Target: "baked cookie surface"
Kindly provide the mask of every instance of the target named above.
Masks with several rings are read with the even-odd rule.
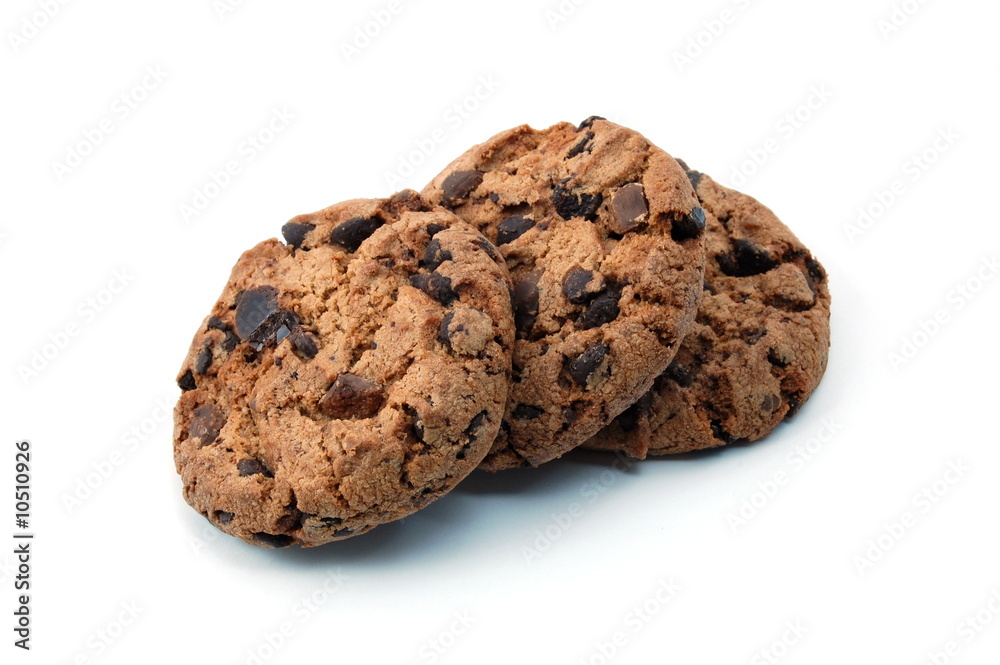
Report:
[[[704,215],[685,172],[675,160],[636,132],[596,117],[576,127],[565,122],[540,131],[524,126],[508,130],[467,151],[434,179],[422,192],[428,200],[452,210],[497,245],[512,275],[516,339],[514,351],[512,391],[499,436],[482,467],[491,470],[542,464],[581,444],[647,391],[655,378],[667,367],[693,321],[702,289]]]
[[[780,422],[793,416],[819,384],[826,368],[830,343],[830,295],[827,276],[821,265],[772,211],[749,196],[721,186],[709,176],[689,170],[689,175],[707,214],[705,290],[694,327],[685,338],[675,359],[646,395],[587,443],[586,448],[623,451],[637,458],[699,450],[737,442],[758,440],[770,433]]]
[[[349,201],[290,221],[282,229],[286,243],[270,239],[243,254],[219,300],[196,334],[177,380],[183,392],[175,410],[174,453],[188,503],[222,530],[258,546],[318,545],[360,534],[380,524],[405,517],[447,492],[481,462],[496,437],[507,397],[514,332],[508,273],[494,246],[446,210],[429,206],[413,192],[402,192],[390,199]]]

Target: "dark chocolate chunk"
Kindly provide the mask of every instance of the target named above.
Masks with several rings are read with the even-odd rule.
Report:
[[[573,304],[584,304],[590,301],[598,295],[601,291],[593,288],[595,279],[595,273],[578,267],[570,270],[564,278],[562,283],[563,291],[568,301]],[[588,286],[593,287],[588,290]],[[600,285],[599,281],[595,284]]]
[[[478,436],[480,429],[486,420],[487,415],[487,411],[483,411],[472,418],[468,427],[464,431],[464,433],[468,438],[470,442],[475,440]]]
[[[503,261],[502,257],[497,249],[494,245],[484,238],[473,240],[473,244],[486,252],[489,257],[495,262],[502,263]]]
[[[297,356],[304,360],[309,360],[315,357],[318,352],[318,345],[314,337],[304,331],[299,326],[293,330],[289,336],[289,340],[293,347],[293,350]]]
[[[748,345],[753,346],[768,333],[766,329],[759,329],[757,330],[744,331],[742,335],[744,340]]]
[[[632,431],[636,429],[641,419],[647,416],[651,407],[653,395],[652,391],[647,391],[637,402],[627,409],[618,417],[617,421],[624,431]]]
[[[330,238],[331,243],[339,245],[351,252],[356,252],[362,243],[374,233],[384,223],[382,219],[375,217],[369,218],[357,217],[348,220],[333,229]]]
[[[411,418],[411,430],[417,440],[422,443],[424,442],[424,437],[425,429],[419,414],[412,406],[405,404],[404,403],[403,408],[404,413]]]
[[[430,223],[426,228],[429,237],[433,238],[436,234],[447,229],[448,227],[444,225],[436,223]]]
[[[581,193],[576,193],[566,187],[568,179],[558,184],[554,190],[552,198],[556,209],[560,216],[567,220],[577,217],[581,217],[589,221],[595,221],[597,217],[597,211],[603,201],[603,196],[600,192],[595,194]]]
[[[801,395],[798,393],[788,396],[788,410],[784,417],[787,420],[793,418],[799,411],[802,405]]]
[[[699,207],[695,207],[690,213],[680,220],[674,220],[672,226],[671,235],[673,239],[678,242],[699,237],[704,230],[706,223],[706,216],[703,208]]]
[[[428,275],[422,274],[412,275],[409,280],[411,285],[419,289],[445,306],[448,306],[458,299],[458,293],[453,289],[451,279],[435,272]]]
[[[484,174],[480,171],[472,170],[470,171],[456,171],[447,176],[442,185],[443,193],[443,203],[446,205],[454,205],[458,203],[479,186],[482,182]]]
[[[710,427],[714,438],[721,441],[726,444],[734,443],[735,439],[730,433],[724,430],[720,420],[712,420],[710,423]]]
[[[235,516],[235,514],[230,512],[222,511],[215,511],[215,516],[218,522],[223,525],[229,524]]]
[[[236,332],[240,338],[245,341],[261,327],[278,309],[277,300],[278,292],[276,288],[269,286],[263,286],[244,291],[236,298],[236,309],[235,322]]]
[[[439,240],[433,237],[426,246],[422,263],[430,271],[436,270],[440,265],[446,261],[454,260],[451,252],[442,248]]]
[[[565,159],[570,159],[582,153],[586,150],[589,143],[595,136],[594,132],[587,131],[583,139],[570,150]]]
[[[529,273],[519,277],[515,283],[513,295],[513,303],[515,326],[517,331],[526,335],[530,334],[537,318],[539,307],[539,293],[538,284],[540,276],[536,273]]]
[[[498,226],[497,245],[503,245],[512,242],[521,236],[535,225],[535,221],[519,215],[515,215],[507,218],[501,222]]]
[[[282,235],[287,243],[297,249],[301,248],[307,234],[315,228],[315,224],[288,222],[282,226]]]
[[[616,192],[612,204],[612,219],[609,224],[612,231],[622,234],[634,229],[647,220],[649,210],[643,187],[640,183],[631,183],[621,188]]]
[[[610,288],[595,298],[585,312],[578,320],[578,326],[582,331],[607,324],[615,320],[620,315],[620,309],[618,303],[621,293],[620,288]]]
[[[732,277],[746,277],[766,273],[777,266],[777,262],[762,248],[747,239],[737,239],[732,241],[733,251],[729,254],[718,255],[717,261],[723,273]]]
[[[821,283],[826,279],[826,272],[818,261],[811,256],[807,256],[805,263],[806,268],[810,276],[814,282]]]
[[[417,192],[409,189],[405,189],[393,195],[387,202],[384,207],[387,212],[392,216],[396,218],[400,217],[403,213],[408,211],[419,212],[429,211],[431,208]]]
[[[606,118],[599,116],[595,115],[587,118],[578,126],[577,131],[582,131],[591,128],[596,120],[605,120]]]
[[[524,420],[533,420],[541,417],[544,413],[543,409],[535,406],[524,404],[518,404],[513,413],[513,417]]]
[[[264,532],[256,532],[253,537],[256,542],[272,548],[284,548],[293,544],[296,540],[291,536],[283,534],[277,535]]]
[[[579,385],[588,389],[593,388],[611,348],[606,344],[600,343],[588,349],[583,353],[570,361],[567,368],[572,379]]]
[[[209,342],[200,350],[196,360],[194,370],[197,375],[204,375],[212,365],[213,359],[213,355],[211,343]]]
[[[693,188],[697,190],[702,174],[702,173],[694,170],[689,167],[683,159],[677,159],[678,164],[683,168]]]
[[[675,361],[668,366],[663,375],[667,379],[674,382],[679,386],[684,388],[691,387],[693,380],[693,373],[687,366]]]
[[[225,331],[229,330],[229,326],[223,321],[219,318],[213,315],[214,316],[209,317],[207,324],[207,330],[218,330]]]
[[[776,395],[767,395],[762,402],[761,409],[768,413],[772,413],[780,407],[781,403],[781,399]]]
[[[264,463],[256,459],[248,459],[239,461],[237,467],[240,476],[262,475],[267,478],[274,478],[274,474],[268,469]]]
[[[451,332],[449,329],[455,314],[453,310],[447,314],[443,319],[440,325],[439,330],[438,340],[450,347],[451,345]],[[464,326],[459,326],[456,330],[456,332],[460,332],[464,331]]]
[[[205,404],[195,409],[188,430],[189,437],[200,439],[202,447],[215,443],[221,430],[227,422],[225,414],[215,406],[210,404]]]
[[[184,391],[190,391],[196,389],[195,379],[191,370],[187,370],[177,381],[178,386]]]
[[[327,392],[319,401],[318,408],[325,414],[333,418],[342,419],[363,419],[373,417],[383,406],[385,399],[385,392],[382,387],[363,378],[349,373],[345,373],[338,376]]]

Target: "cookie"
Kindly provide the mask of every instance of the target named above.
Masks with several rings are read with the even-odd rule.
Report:
[[[692,323],[701,293],[705,217],[685,172],[674,159],[635,132],[595,116],[577,127],[563,122],[540,132],[525,125],[503,132],[461,155],[426,187],[423,194],[431,202],[445,206],[480,231],[500,248],[514,283],[515,346],[512,389],[499,436],[482,467],[491,470],[542,464],[581,444],[641,396],[668,365]]]
[[[496,250],[485,238],[446,210],[429,206],[413,192],[403,192],[388,200],[354,200],[290,220],[282,229],[286,243],[269,239],[242,255],[219,300],[196,334],[177,381],[183,392],[175,410],[174,451],[187,502],[223,531],[259,546],[317,545],[352,536],[406,516],[446,493],[481,462],[496,437],[508,392],[514,332],[508,273]]]
[[[648,393],[590,441],[586,448],[621,451],[638,458],[711,448],[736,442],[755,441],[767,435],[781,422],[792,417],[815,390],[825,371],[830,343],[830,297],[827,276],[822,266],[772,211],[749,196],[721,186],[706,174],[688,171],[707,216],[705,289],[694,328],[688,333],[677,356]]]

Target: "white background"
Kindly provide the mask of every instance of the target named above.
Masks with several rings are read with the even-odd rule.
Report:
[[[211,0],[166,3],[68,2],[47,19],[33,0],[7,0],[2,11],[2,197],[0,215],[4,345],[0,537],[14,533],[14,441],[28,437],[32,447],[32,652],[13,648],[13,545],[0,548],[1,661],[42,663],[248,662],[545,663],[996,663],[1000,649],[1000,451],[997,428],[997,257],[998,4],[984,1],[908,2],[888,35],[891,0],[816,3],[787,0],[691,3],[614,0],[559,2],[408,0],[358,53],[343,50],[389,0],[348,3],[250,1],[222,13]],[[157,402],[172,406],[179,392],[173,380],[192,336],[243,250],[276,233],[288,218],[349,198],[386,195],[403,185],[418,188],[469,146],[522,121],[538,127],[599,114],[636,128],[673,154],[766,202],[792,227],[829,269],[834,297],[833,344],[826,381],[796,419],[759,444],[614,470],[609,457],[578,453],[536,470],[476,475],[422,513],[348,542],[306,551],[260,551],[217,532],[183,502],[171,455],[171,426]],[[240,170],[220,188],[211,179],[232,160]]]

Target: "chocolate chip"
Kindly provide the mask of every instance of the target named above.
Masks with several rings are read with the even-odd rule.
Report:
[[[473,244],[486,252],[489,257],[495,262],[502,263],[503,259],[496,247],[494,245],[484,238],[473,240]]]
[[[205,404],[195,409],[188,430],[189,438],[199,438],[202,446],[213,444],[227,421],[225,414],[212,404]]]
[[[195,380],[191,370],[187,370],[177,381],[178,386],[185,392],[197,389],[196,388]]]
[[[284,548],[291,545],[296,541],[293,537],[285,534],[277,535],[264,532],[256,532],[253,537],[254,541],[272,548]]]
[[[433,238],[436,234],[447,229],[448,227],[444,225],[436,223],[431,223],[426,227],[426,231],[429,237]]]
[[[608,226],[616,233],[623,234],[635,228],[645,221],[648,216],[649,210],[643,187],[640,183],[631,183],[621,188],[616,192],[612,205],[612,219]]]
[[[450,347],[451,339],[451,332],[449,328],[455,316],[455,312],[453,311],[447,314],[443,319],[439,327],[438,341],[442,342]],[[456,332],[462,331],[462,327],[460,326]]]
[[[385,399],[385,393],[382,387],[363,378],[349,373],[345,373],[338,376],[327,392],[319,401],[318,407],[324,414],[337,419],[363,419],[373,417],[383,406]]]
[[[702,173],[694,170],[689,167],[683,159],[677,159],[678,164],[683,168],[693,188],[696,190],[701,179]]]
[[[478,436],[480,429],[486,420],[487,416],[487,411],[483,411],[472,418],[468,427],[464,430],[464,434],[468,437],[470,442],[475,440]]]
[[[733,243],[733,253],[720,255],[717,258],[718,264],[723,273],[732,277],[746,277],[766,273],[778,265],[764,249],[758,246],[751,241],[744,239],[735,239]]]
[[[597,217],[597,211],[603,201],[603,196],[600,192],[595,194],[581,193],[575,193],[571,190],[566,188],[569,179],[563,181],[555,187],[552,198],[555,207],[560,216],[567,220],[577,217],[581,217],[589,221],[595,221]]]
[[[564,426],[570,425],[576,421],[578,417],[577,410],[573,407],[581,402],[574,402],[572,406],[562,408],[562,417]]]
[[[673,239],[678,242],[699,237],[703,231],[706,225],[706,216],[703,208],[699,207],[695,207],[690,213],[686,215],[680,220],[675,220],[672,225],[671,235]]]
[[[429,275],[425,274],[412,275],[409,280],[411,285],[419,289],[439,302],[444,306],[448,306],[458,299],[458,293],[453,289],[451,279],[435,272]]]
[[[617,420],[621,428],[625,431],[632,431],[636,429],[641,419],[647,416],[652,404],[652,391],[647,391],[639,400],[620,415]]]
[[[288,222],[282,226],[282,235],[287,243],[297,249],[301,248],[307,234],[315,228],[315,224]]]
[[[374,233],[377,229],[383,225],[383,220],[376,217],[369,218],[355,217],[344,222],[332,230],[330,238],[331,243],[339,245],[351,252],[356,252],[362,243]]]
[[[761,409],[768,413],[772,413],[780,407],[781,401],[779,397],[773,394],[771,395],[767,395],[762,402]]]
[[[214,316],[209,317],[207,324],[207,330],[213,330],[228,331],[229,327],[226,323],[219,318],[213,315]]]
[[[789,363],[789,359],[781,354],[777,350],[773,348],[769,350],[768,357],[768,361],[773,365],[780,368],[785,368]]]
[[[197,375],[204,375],[212,365],[213,359],[213,354],[210,341],[202,348],[197,357],[194,370]]]
[[[539,293],[538,284],[540,276],[536,273],[529,273],[519,277],[516,281],[513,293],[513,306],[516,331],[529,335],[536,321],[539,309]]]
[[[213,316],[208,319],[207,329],[212,330],[218,330],[224,332],[225,337],[222,343],[223,349],[228,352],[232,352],[240,341],[238,337],[227,324],[217,317]]]
[[[404,404],[403,409],[404,413],[411,418],[411,430],[417,440],[422,443],[424,442],[424,437],[425,429],[419,414],[412,406]]]
[[[411,211],[416,212],[425,212],[431,209],[425,200],[416,192],[412,190],[406,189],[393,195],[386,203],[384,207],[391,216],[398,218],[405,212]]]
[[[799,411],[802,405],[801,395],[797,393],[788,396],[788,410],[783,418],[787,420],[793,418]]]
[[[507,218],[498,224],[497,246],[502,245],[512,242],[521,236],[535,225],[534,221],[519,215],[515,215]]]
[[[513,417],[524,420],[533,420],[538,418],[544,414],[544,410],[535,406],[524,404],[520,404],[513,410]]]
[[[588,143],[596,136],[592,131],[587,131],[583,139],[569,151],[565,159],[570,159],[582,153],[586,150]]]
[[[693,379],[693,373],[684,365],[675,361],[668,366],[663,375],[668,380],[672,381],[681,387],[686,388],[692,385]]]
[[[274,478],[274,474],[260,461],[256,459],[248,459],[239,461],[237,467],[240,477],[256,475],[262,475],[267,478]]]
[[[215,516],[218,522],[223,525],[229,524],[235,516],[235,514],[230,512],[222,511],[215,511]]]
[[[309,360],[315,357],[318,352],[318,345],[314,337],[307,333],[300,328],[295,328],[289,336],[289,340],[293,347],[293,350],[297,356],[304,360]]]
[[[600,280],[595,280],[595,273],[578,267],[570,270],[563,279],[562,287],[567,300],[573,304],[585,304],[594,298],[600,293],[603,286]]]
[[[582,130],[591,128],[596,120],[605,120],[606,118],[599,116],[594,115],[587,118],[578,126],[577,131],[582,131]]]
[[[567,368],[572,379],[579,385],[588,389],[594,387],[602,368],[605,364],[606,358],[610,350],[609,346],[603,343],[599,343],[570,361]]]
[[[273,286],[263,286],[244,291],[236,298],[236,306],[235,325],[238,336],[245,341],[263,325],[268,318],[278,311],[277,301],[278,291]]]
[[[475,170],[468,171],[456,171],[447,176],[442,185],[443,193],[443,203],[450,206],[458,203],[467,196],[481,184],[484,176],[482,172]]]
[[[578,320],[578,326],[582,331],[605,325],[615,320],[620,315],[620,309],[618,303],[621,293],[620,288],[609,288],[607,291],[596,297],[585,312]]]
[[[720,420],[712,420],[710,423],[710,427],[714,438],[719,440],[726,444],[734,443],[735,439],[730,433],[724,430]]]
[[[433,237],[426,246],[422,263],[431,271],[436,270],[442,263],[453,259],[451,252],[442,248],[439,240]]]
[[[815,282],[823,282],[826,278],[826,272],[819,262],[811,256],[808,256],[805,260],[805,265],[809,274]]]
[[[766,329],[759,329],[757,330],[745,331],[742,335],[744,340],[748,345],[753,346],[768,333]]]

